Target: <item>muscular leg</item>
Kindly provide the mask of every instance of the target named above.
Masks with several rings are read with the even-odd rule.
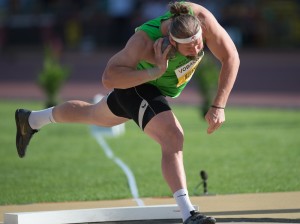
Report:
[[[18,153],[21,158],[25,156],[26,150],[29,143],[33,135],[40,129],[46,125],[52,123],[76,123],[91,124],[103,126],[112,126],[123,123],[129,119],[116,116],[112,113],[108,107],[107,102],[107,97],[104,97],[99,103],[93,104],[81,101],[69,101],[59,105],[53,108],[49,108],[44,110],[36,111],[30,111],[23,109],[17,109],[15,113],[15,117],[17,129],[16,140],[16,145]]]
[[[115,116],[110,110],[107,105],[107,97],[104,97],[99,103],[93,104],[78,100],[68,101],[62,104],[56,106],[53,110],[53,117],[55,122],[62,123],[78,123],[91,124],[103,126],[112,126],[126,122],[128,119],[120,117]]]
[[[184,169],[183,158],[183,147],[184,135],[183,130],[179,122],[171,110],[160,113],[150,120],[150,121],[146,126],[144,130],[146,133],[160,144],[162,149],[162,172],[165,179],[173,193],[173,195],[181,211],[183,221],[187,220],[191,215],[191,213],[194,209],[189,198],[186,181],[186,177]]]
[[[151,120],[147,125],[143,131],[160,144],[162,149],[162,172],[164,177],[167,182],[173,193],[180,189],[186,188],[186,179],[183,162],[183,138],[184,134],[181,126],[174,114],[170,111],[167,111],[160,113],[153,118]]]

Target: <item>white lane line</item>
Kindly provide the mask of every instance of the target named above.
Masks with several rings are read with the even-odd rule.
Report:
[[[141,198],[140,200],[136,181],[134,175],[130,168],[119,158],[114,155],[113,151],[112,151],[99,131],[97,131],[97,127],[95,126],[91,126],[91,132],[94,137],[103,150],[107,157],[115,162],[122,170],[125,174],[127,178],[130,190],[133,198],[136,202],[138,206],[144,206],[144,203]]]

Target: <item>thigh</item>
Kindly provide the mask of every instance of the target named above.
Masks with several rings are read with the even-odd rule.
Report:
[[[182,139],[183,137],[183,129],[180,123],[172,111],[171,110],[169,111],[165,111],[161,113],[156,115],[147,125],[144,130],[145,133],[155,140],[160,144],[162,144],[165,142],[169,142],[178,140],[178,141]]]
[[[143,131],[145,127],[152,119],[154,117],[162,112],[171,110],[170,106],[165,98],[161,93],[155,86],[148,84],[144,84],[139,86],[138,86],[127,89],[120,89],[114,90],[115,96],[119,104],[117,109],[110,107],[114,114],[126,117],[134,120]]]
[[[108,105],[107,100],[108,96],[104,96],[99,102],[94,105],[93,116],[94,123],[97,125],[109,127],[116,125],[121,124],[129,120],[128,119],[128,118],[115,115],[110,109]]]

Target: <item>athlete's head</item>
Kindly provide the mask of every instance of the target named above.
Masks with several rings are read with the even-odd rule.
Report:
[[[199,52],[203,49],[203,44],[202,31],[201,24],[197,17],[189,14],[189,9],[186,5],[179,2],[175,2],[169,4],[171,14],[173,15],[172,18],[169,29],[170,41],[173,46],[175,46],[178,51],[182,54],[193,58],[198,56]]]

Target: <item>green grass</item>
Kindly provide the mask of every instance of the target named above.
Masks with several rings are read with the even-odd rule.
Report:
[[[209,177],[208,182],[209,192],[219,194],[296,191],[300,191],[300,110],[295,110],[236,108],[230,108],[226,110],[226,117],[227,121],[222,128],[212,135],[206,135],[206,124],[199,116],[197,108],[190,106],[175,106],[174,110],[185,131],[184,158],[190,195],[201,194],[201,188],[194,192],[194,188],[200,181],[199,172],[203,169],[207,171]],[[17,107],[29,108],[34,110],[42,108],[42,103],[35,102],[0,101],[0,125],[1,129],[0,142],[0,204],[19,204],[39,202],[71,201],[97,200],[127,198],[131,197],[126,178],[120,168],[107,158],[91,134],[88,126],[76,124],[50,125],[42,129],[32,140],[28,149],[27,156],[23,159],[18,158],[15,147],[15,133],[14,112]],[[172,196],[161,175],[160,164],[161,153],[159,145],[146,136],[131,120],[126,125],[126,133],[122,136],[115,138],[108,138],[107,142],[116,155],[124,161],[132,170],[135,176],[141,197],[149,197]]]

